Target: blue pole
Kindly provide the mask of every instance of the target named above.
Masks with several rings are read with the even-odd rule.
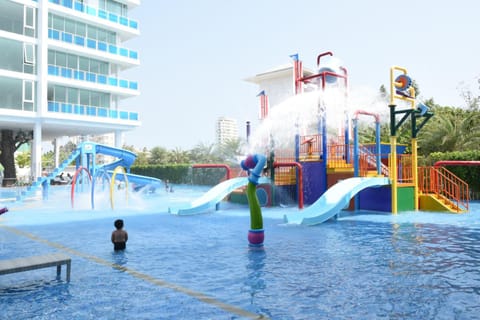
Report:
[[[376,154],[377,170],[377,174],[380,175],[381,173],[381,156],[380,151],[381,153],[380,142],[380,123],[378,120],[376,123]]]
[[[344,135],[345,139],[345,149],[346,147],[345,153],[345,157],[346,163],[350,163],[350,157],[349,138],[349,121],[348,114],[346,111],[345,116],[345,125],[344,123],[345,128],[344,132],[346,133]]]
[[[353,119],[354,137],[354,148],[353,153],[354,151],[354,176],[357,177],[359,176],[359,153],[358,134],[358,119]]]

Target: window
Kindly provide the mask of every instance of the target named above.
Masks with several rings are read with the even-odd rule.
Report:
[[[24,46],[24,63],[27,64],[31,65],[35,64],[35,53],[34,46],[33,44],[25,43]]]
[[[27,36],[34,37],[35,35],[35,8],[25,6],[24,9],[24,34]]]
[[[56,62],[55,64],[60,67],[66,67],[67,65],[67,57],[65,53],[57,52],[56,53]]]
[[[77,104],[78,100],[78,89],[72,88],[68,88],[67,91],[67,102],[71,104]]]
[[[34,82],[30,80],[23,80],[23,110],[28,111],[33,111],[34,107]]]
[[[23,98],[24,102],[34,102],[34,86],[33,88],[34,82],[29,80],[24,80],[23,83]]]
[[[67,54],[67,67],[73,69],[77,69],[77,55]]]

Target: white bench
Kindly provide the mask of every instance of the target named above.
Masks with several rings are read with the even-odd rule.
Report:
[[[61,265],[66,265],[66,279],[68,283],[70,281],[71,263],[71,258],[65,254],[59,253],[53,253],[44,255],[19,258],[7,260],[0,260],[0,275],[8,274],[32,270],[54,266],[58,267],[57,268],[57,277],[59,277],[61,273]]]

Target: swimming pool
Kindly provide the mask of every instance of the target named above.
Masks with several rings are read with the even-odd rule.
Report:
[[[46,202],[36,201],[14,207],[0,218],[0,259],[4,259],[60,251],[72,256],[72,282],[56,279],[54,270],[44,269],[0,277],[0,319],[258,319],[480,319],[480,203],[471,203],[471,213],[460,215],[437,213],[401,213],[396,216],[369,212],[342,215],[338,220],[312,227],[288,226],[282,223],[283,214],[298,209],[292,208],[263,208],[265,235],[264,250],[250,249],[248,245],[249,212],[247,206],[225,205],[215,213],[192,216],[175,216],[167,213],[169,205],[195,199],[208,189],[188,186],[176,186],[174,194],[161,191],[144,196],[133,195],[127,200],[118,195],[116,210],[110,210],[107,199],[92,212],[86,199],[75,200],[79,207],[71,210],[67,191],[59,188]],[[125,253],[114,253],[109,239],[115,218],[123,218],[130,237]]]

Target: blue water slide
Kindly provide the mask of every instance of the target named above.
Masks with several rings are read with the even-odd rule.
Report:
[[[130,151],[123,149],[116,148],[104,145],[96,144],[95,146],[95,150],[97,154],[102,154],[114,157],[120,159],[116,161],[105,165],[102,167],[106,170],[114,170],[117,166],[121,166],[129,168],[134,162],[136,158],[136,154]]]
[[[313,225],[320,224],[332,218],[349,205],[350,199],[356,195],[359,192],[367,188],[386,185],[390,184],[389,179],[382,177],[369,178],[365,177],[355,177],[346,179],[339,182],[330,188],[315,202],[307,208],[300,211],[284,215],[284,222],[290,224]]]
[[[111,163],[106,164],[100,167],[111,174],[114,169],[119,166],[125,167],[129,168],[134,162],[136,158],[136,154],[130,151],[123,149],[116,148],[104,145],[96,144],[95,146],[95,150],[97,154],[103,154],[117,158],[119,159]],[[156,178],[145,176],[138,175],[127,173],[126,175],[129,183],[132,183],[143,186],[144,185],[150,185],[156,187],[163,187],[163,184],[161,180]],[[116,174],[116,180],[124,181],[124,174]]]
[[[134,184],[143,186],[145,185],[149,185],[157,188],[159,187],[163,187],[163,183],[161,179],[145,176],[127,173],[127,174],[118,173],[115,177],[116,180],[120,181],[124,181],[125,179],[125,174],[127,178],[129,183],[133,183]]]
[[[195,200],[188,205],[182,208],[169,208],[169,212],[174,214],[183,215],[191,215],[203,213],[214,210],[217,204],[221,202],[225,197],[235,190],[248,184],[248,177],[238,177],[236,178],[230,179],[222,182],[211,189],[201,197]],[[268,178],[262,177],[258,180],[260,184],[271,182]]]

